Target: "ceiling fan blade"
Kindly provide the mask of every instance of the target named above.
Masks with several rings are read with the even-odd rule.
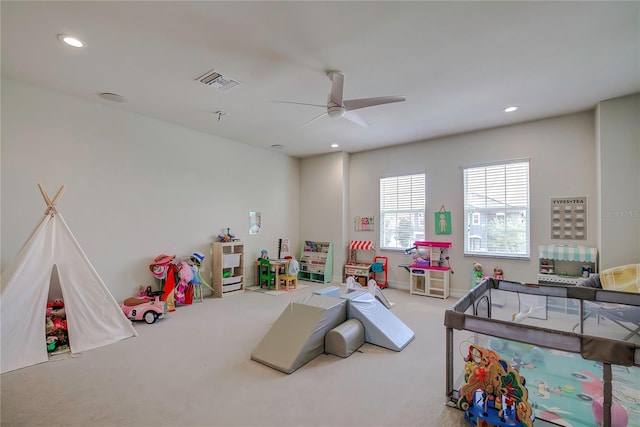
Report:
[[[316,104],[302,103],[298,102],[282,101],[272,101],[270,102],[283,103],[299,105],[302,105],[318,107],[325,108],[328,106],[324,105]]]
[[[365,128],[369,127],[369,123],[356,113],[352,111],[346,111],[343,117]]]
[[[341,72],[337,71],[329,71],[328,75],[332,82],[331,92],[330,97],[330,103],[333,103],[338,106],[342,105],[343,94],[344,76]]]
[[[322,117],[327,115],[327,112],[325,112],[309,120],[301,125],[301,127],[303,127],[321,118]]]
[[[347,111],[355,110],[369,107],[374,106],[398,102],[402,102],[407,99],[403,96],[386,96],[380,97],[348,100],[344,101],[344,106]]]

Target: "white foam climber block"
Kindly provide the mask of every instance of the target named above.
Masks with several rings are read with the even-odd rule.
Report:
[[[364,344],[365,340],[364,335],[364,328],[361,322],[356,319],[350,319],[330,330],[325,336],[325,352],[334,355],[345,358],[349,356]]]
[[[330,297],[340,298],[340,288],[336,286],[330,286],[323,288],[313,291],[313,294],[318,295],[320,295]]]
[[[396,351],[401,351],[414,339],[415,335],[413,331],[393,313],[379,302],[376,298],[365,291],[353,292],[340,296],[347,301],[347,319],[357,319],[363,324],[365,332],[365,342],[376,345]]]

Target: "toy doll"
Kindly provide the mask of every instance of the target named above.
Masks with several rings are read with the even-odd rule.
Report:
[[[481,264],[476,262],[477,263],[473,263],[473,269],[471,273],[472,285],[472,287],[474,287],[481,283],[484,277],[483,270],[483,268]]]

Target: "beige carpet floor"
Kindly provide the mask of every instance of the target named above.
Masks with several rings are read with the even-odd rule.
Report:
[[[303,282],[310,287],[275,297],[256,292],[247,292],[218,299],[206,298],[203,302],[181,307],[167,317],[153,324],[135,323],[139,336],[80,354],[59,356],[52,361],[1,375],[0,423],[3,427],[20,426],[347,426],[463,426],[462,412],[445,407],[445,329],[443,325],[444,310],[455,301],[410,295],[406,290],[384,289],[385,296],[396,305],[391,310],[416,333],[416,337],[402,352],[395,352],[367,343],[347,359],[327,354],[321,355],[288,376],[251,360],[249,355],[289,303],[327,285]]]
[[[289,288],[289,290],[282,288],[279,290],[270,290],[266,288],[262,288],[258,286],[252,286],[247,288],[248,291],[258,292],[262,293],[266,295],[276,296],[290,294],[301,290],[309,287],[310,286],[300,283],[299,282],[295,288]]]

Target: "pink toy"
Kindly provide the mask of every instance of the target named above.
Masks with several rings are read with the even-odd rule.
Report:
[[[187,286],[194,278],[193,271],[187,262],[182,261],[177,264],[179,264],[179,275],[180,279],[176,287],[175,294],[175,298],[178,302],[185,303],[185,293]]]
[[[147,323],[150,324],[154,323],[157,319],[164,316],[167,312],[167,304],[165,301],[161,301],[159,296],[156,295],[154,299],[150,301],[145,298],[133,297],[125,299],[121,306],[121,308],[127,317],[132,320],[143,320]]]

